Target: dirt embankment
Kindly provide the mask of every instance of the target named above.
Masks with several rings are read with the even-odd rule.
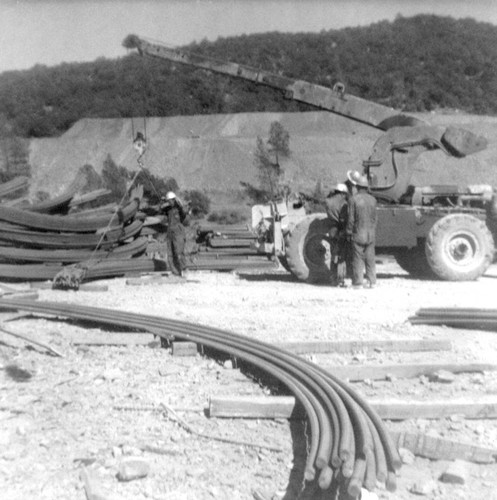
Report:
[[[145,166],[154,174],[174,177],[182,189],[201,189],[226,192],[239,191],[240,181],[255,182],[256,171],[253,165],[253,156],[257,136],[267,138],[271,122],[279,121],[290,134],[291,157],[283,161],[285,180],[293,189],[313,190],[319,180],[326,184],[343,179],[348,169],[360,169],[381,131],[328,112],[308,112],[304,113],[248,113],[240,114],[158,118],[147,118],[146,131],[149,147],[144,160]],[[109,153],[117,164],[132,170],[137,170],[136,153],[132,146],[133,132],[146,128],[142,119],[82,119],[58,139],[32,140],[30,160],[33,170],[33,191],[46,191],[55,195],[73,180],[75,173],[82,165],[89,164],[100,172],[104,161]],[[440,152],[425,154],[419,159],[413,181],[416,185],[437,184],[458,184],[462,185],[484,183],[497,186],[497,118],[465,115],[430,114],[420,116],[433,125],[452,125],[464,127],[489,139],[489,148],[485,151],[464,159],[447,158]]]

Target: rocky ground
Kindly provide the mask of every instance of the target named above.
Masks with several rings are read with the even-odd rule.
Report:
[[[299,422],[208,418],[204,412],[212,395],[265,395],[269,390],[239,371],[231,362],[224,363],[204,356],[178,357],[155,341],[148,345],[118,346],[79,346],[70,339],[87,334],[110,334],[91,325],[3,312],[0,316],[4,327],[46,343],[64,355],[59,357],[0,332],[0,498],[7,500],[42,499],[85,499],[85,483],[95,485],[94,498],[113,500],[160,500],[249,499],[260,498],[294,500],[302,497],[301,467],[305,458],[305,429]],[[451,339],[451,351],[415,353],[375,352],[313,357],[316,362],[330,364],[445,362],[497,362],[497,345],[495,332],[412,325],[406,320],[422,306],[495,307],[497,267],[475,283],[450,283],[413,280],[388,260],[379,266],[379,286],[373,290],[336,289],[299,283],[282,271],[242,273],[190,272],[186,281],[130,286],[125,278],[98,282],[109,286],[107,292],[39,290],[39,299],[98,306],[159,315],[214,326],[270,342],[367,339]],[[497,499],[497,464],[469,465],[465,484],[447,484],[438,479],[449,463],[408,456],[399,476],[397,493],[377,490],[378,497],[387,500],[415,499],[414,485],[426,487],[421,498],[445,500],[462,499]],[[354,388],[369,398],[387,397],[416,400],[488,396],[497,393],[497,372],[457,375],[451,384],[432,382],[427,378],[353,383]],[[423,432],[497,449],[497,422],[493,420],[467,420],[456,416],[437,420],[416,419],[388,424],[389,428]],[[124,464],[132,459],[146,477],[123,482]],[[199,437],[190,431],[258,444],[260,448]]]

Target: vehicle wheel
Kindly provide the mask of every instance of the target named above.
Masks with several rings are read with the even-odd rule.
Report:
[[[396,262],[403,270],[409,273],[413,277],[429,279],[430,278],[435,278],[436,276],[431,269],[426,256],[425,249],[425,245],[398,251],[395,255]]]
[[[324,214],[313,214],[300,221],[294,228],[287,238],[286,258],[290,272],[300,280],[314,283],[319,282],[329,281],[331,276],[330,271],[330,244],[328,238],[328,233],[331,227],[328,217]]]
[[[425,248],[427,260],[432,270],[439,278],[450,281],[475,280],[484,273],[493,260],[495,250],[492,236],[484,221],[467,214],[453,214],[444,217],[435,223],[427,237]]]

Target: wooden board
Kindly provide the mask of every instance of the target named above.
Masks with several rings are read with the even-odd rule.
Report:
[[[468,398],[460,399],[421,401],[379,400],[370,400],[369,402],[377,412],[381,418],[388,420],[404,420],[420,418],[429,419],[437,419],[451,416],[452,415],[460,415],[467,419],[492,419],[497,418],[497,396],[483,396],[473,399]]]
[[[139,333],[133,332],[125,333],[103,332],[92,332],[88,331],[83,333],[68,333],[63,336],[76,345],[147,345],[153,343],[160,343],[158,339],[151,333]]]
[[[173,341],[172,344],[172,352],[173,356],[182,356],[180,357],[196,356],[198,352],[198,348],[196,343],[192,342],[184,341]]]
[[[492,463],[496,461],[497,457],[497,449],[478,446],[471,443],[466,443],[428,435],[423,433],[412,433],[389,431],[397,448],[405,448],[411,451],[414,455],[435,460],[452,460],[461,459],[475,463]]]
[[[497,396],[482,396],[476,399],[456,399],[433,401],[405,401],[392,399],[388,400],[368,400],[369,404],[374,408],[381,418],[388,420],[406,420],[419,418],[432,419],[442,418],[454,415],[460,415],[468,419],[492,419],[497,418]],[[212,417],[219,417],[234,418],[238,417],[253,418],[289,418],[303,415],[303,410],[295,402],[295,398],[288,396],[264,396],[260,397],[246,396],[231,396],[210,398],[209,412]]]
[[[460,363],[456,364],[436,363],[430,363],[428,364],[406,364],[384,365],[357,365],[335,366],[321,366],[326,370],[337,377],[344,380],[355,381],[370,379],[371,380],[382,380],[389,376],[396,378],[413,378],[425,375],[429,375],[441,370],[453,373],[470,373],[490,371],[497,371],[497,364],[473,363]]]
[[[324,353],[347,353],[376,351],[383,352],[405,352],[428,351],[446,351],[451,350],[451,341],[447,339],[436,340],[432,339],[396,339],[392,340],[363,340],[341,341],[317,342],[292,342],[280,343],[274,344],[280,348],[285,349],[295,354]]]
[[[83,291],[100,292],[108,291],[108,285],[95,284],[91,283],[83,283],[79,285],[79,290]],[[43,290],[48,289],[52,289],[52,282],[43,281],[45,282],[30,282],[30,287],[34,289],[39,289]]]
[[[295,416],[295,418],[302,418],[305,414],[303,410],[296,402],[294,396],[234,396],[230,397],[220,397],[210,398],[209,407],[209,417],[234,418],[290,418]]]

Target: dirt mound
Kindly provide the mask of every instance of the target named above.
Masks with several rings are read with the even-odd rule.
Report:
[[[382,132],[328,112],[308,112],[304,113],[249,113],[230,115],[184,116],[163,118],[133,119],[84,119],[79,121],[60,138],[32,140],[30,150],[30,160],[33,171],[33,190],[43,190],[55,195],[74,179],[75,172],[86,163],[101,171],[105,159],[109,154],[117,164],[132,170],[137,169],[136,154],[132,146],[133,132],[146,129],[149,147],[144,160],[145,166],[154,174],[174,177],[182,188],[194,188],[229,192],[240,188],[240,181],[255,182],[255,172],[253,157],[257,136],[267,137],[271,122],[279,121],[290,134],[291,157],[284,162],[286,180],[293,188],[313,189],[318,180],[331,183],[343,178],[348,169],[361,168],[362,160],[368,157],[374,142]],[[413,180],[417,185],[432,184],[466,184],[489,183],[497,186],[497,176],[494,166],[497,162],[497,118],[463,115],[430,114],[422,117],[434,125],[449,125],[462,126],[486,137],[489,141],[489,148],[482,153],[460,160],[446,157],[440,152],[421,155]]]

